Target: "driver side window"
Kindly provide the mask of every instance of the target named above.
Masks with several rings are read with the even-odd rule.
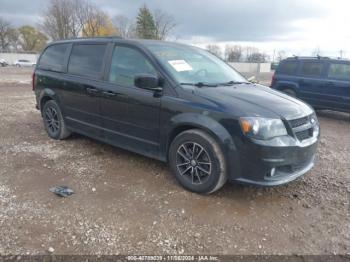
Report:
[[[128,47],[120,46],[116,46],[114,49],[113,54],[109,76],[109,82],[119,85],[127,87],[134,87],[134,76],[141,74],[148,74],[157,75],[157,71],[155,69],[148,60],[142,53],[135,49]]]

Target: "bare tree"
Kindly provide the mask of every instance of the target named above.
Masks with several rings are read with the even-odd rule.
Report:
[[[44,32],[52,38],[53,40],[64,39],[72,37],[78,37],[78,28],[76,28],[79,24],[74,14],[77,10],[75,5],[79,1],[63,0],[51,0],[47,8],[43,14],[43,21],[41,26]]]
[[[218,57],[222,57],[222,52],[220,46],[213,44],[208,45],[206,46],[206,50],[207,50],[211,53],[217,56]]]
[[[259,53],[259,52],[258,48],[249,46],[247,47],[245,47],[245,60],[249,62],[252,62],[250,61],[249,61],[254,53]]]
[[[286,52],[283,50],[279,50],[277,54],[277,61],[279,62],[285,58],[286,58]]]
[[[240,61],[243,55],[243,48],[239,45],[230,46],[232,45],[226,45],[225,48],[225,59],[229,62],[236,62]]]
[[[174,17],[168,14],[160,9],[156,9],[153,14],[156,30],[155,35],[157,40],[164,40],[168,37],[172,30],[176,27],[176,23]]]
[[[89,5],[86,8],[85,13],[85,17],[83,18],[85,22],[83,25],[82,30],[82,35],[85,36],[96,36],[100,35],[100,32],[101,28],[105,27],[107,23],[106,20],[106,15],[103,11],[93,8],[93,6]]]
[[[114,25],[117,29],[119,33],[120,36],[124,38],[131,38],[135,37],[135,32],[134,23],[127,17],[122,15],[118,15],[114,17],[112,21]]]
[[[263,53],[257,52],[253,52],[255,53],[251,53],[247,58],[247,61],[250,62],[261,63],[266,62],[267,58],[267,55]]]
[[[42,30],[54,40],[79,37],[78,36],[82,33],[89,31],[88,35],[95,34],[96,28],[100,26],[105,21],[104,17],[107,15],[102,10],[88,0],[50,0],[49,7],[43,12],[43,21],[41,25]]]
[[[12,28],[10,22],[0,17],[0,50],[3,51],[7,50],[10,44],[10,36]]]

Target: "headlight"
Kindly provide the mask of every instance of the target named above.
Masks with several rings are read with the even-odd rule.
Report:
[[[281,119],[273,119],[257,117],[244,117],[239,119],[240,125],[243,132],[246,136],[257,139],[263,140],[267,140],[275,137],[287,135],[287,131],[284,124]]]
[[[317,117],[315,113],[313,113],[310,118],[310,121],[313,127],[314,132],[314,136],[318,136],[319,132],[320,132],[319,123]]]

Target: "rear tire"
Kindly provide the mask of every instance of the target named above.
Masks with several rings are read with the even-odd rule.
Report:
[[[48,100],[44,105],[42,109],[42,115],[45,129],[50,138],[58,140],[62,140],[68,138],[71,134],[71,133],[67,128],[64,120],[59,106],[56,101],[52,100]]]
[[[294,90],[290,89],[285,89],[281,90],[282,92],[292,97],[297,97],[297,96]]]
[[[195,193],[208,194],[212,193],[220,189],[224,185],[227,180],[226,163],[225,158],[219,145],[212,136],[201,130],[193,129],[180,133],[173,141],[169,150],[169,161],[172,172],[179,183],[186,189]]]

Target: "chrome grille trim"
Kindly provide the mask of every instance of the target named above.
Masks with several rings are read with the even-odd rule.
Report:
[[[307,116],[291,120],[288,121],[289,124],[291,129],[292,129],[294,136],[301,142],[305,140],[313,137],[314,126],[311,122],[311,119],[312,115],[309,115]]]

